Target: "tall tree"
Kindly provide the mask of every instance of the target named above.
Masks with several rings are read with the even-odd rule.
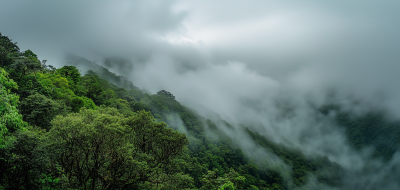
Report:
[[[158,92],[157,91],[157,95],[162,95],[172,99],[175,100],[175,96],[171,93],[167,91],[163,90],[162,90]]]
[[[20,50],[16,42],[14,42],[6,36],[3,36],[0,32],[0,67],[5,67],[13,63],[15,58],[19,56],[19,50]]]
[[[71,81],[76,85],[79,83],[81,78],[79,70],[76,67],[72,66],[65,66],[57,70],[57,72],[58,72],[63,76],[64,76]]]
[[[42,66],[41,62],[37,59],[36,55],[32,53],[28,53],[24,52],[26,53],[21,54],[25,56],[20,56],[15,59],[14,63],[11,64],[10,67],[12,70],[12,74],[14,78],[15,79],[19,81],[25,76],[35,73],[43,69]],[[26,50],[30,52],[32,51],[28,50]]]
[[[19,108],[20,112],[23,116],[24,121],[26,121],[31,125],[39,126],[40,127],[48,130],[50,127],[50,122],[56,115],[60,114],[63,110],[63,108],[62,103],[54,101],[55,100],[50,99],[45,96],[38,93],[29,96],[23,100],[22,100],[20,105]]]
[[[84,95],[93,100],[95,100],[97,96],[101,95],[100,94],[103,90],[101,86],[100,87],[99,77],[95,75],[91,75],[87,74],[83,77],[82,77],[80,85],[84,86],[86,90],[86,94],[84,94]]]

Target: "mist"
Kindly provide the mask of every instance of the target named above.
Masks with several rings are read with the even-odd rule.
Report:
[[[339,104],[343,110],[359,115],[373,111],[383,113],[391,121],[400,121],[400,88],[398,84],[400,67],[400,48],[399,1],[347,1],[323,2],[317,1],[287,2],[259,1],[200,1],[118,1],[118,3],[106,1],[65,2],[27,1],[2,1],[0,8],[0,32],[17,42],[21,50],[30,49],[51,65],[61,67],[71,62],[70,52],[107,68],[111,71],[128,78],[138,87],[153,93],[163,89],[173,93],[179,102],[196,110],[205,117],[216,114],[236,127],[243,124],[273,140],[301,150],[311,157],[317,155],[326,155],[330,160],[338,163],[348,171],[346,184],[348,188],[376,189],[396,189],[400,188],[395,176],[399,176],[399,151],[387,163],[371,156],[373,147],[356,150],[350,145],[343,130],[331,120],[336,114],[322,115],[315,108],[331,103]],[[255,146],[247,137],[242,146]],[[363,176],[357,175],[368,168],[373,168]],[[89,69],[82,62],[81,71]],[[391,172],[393,177],[388,177]]]

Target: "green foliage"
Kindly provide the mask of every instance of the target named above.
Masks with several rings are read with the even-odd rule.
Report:
[[[80,113],[72,113],[66,116],[58,116],[52,121],[53,127],[48,134],[49,150],[54,163],[60,166],[59,171],[65,176],[69,186],[75,188],[80,188],[80,187],[105,189],[107,187],[112,189],[121,188],[133,188],[137,187],[146,188],[151,188],[156,186],[163,187],[167,187],[170,180],[176,180],[179,167],[173,161],[177,156],[183,153],[183,149],[188,142],[185,136],[177,132],[167,128],[164,123],[154,123],[151,114],[147,112],[139,112],[137,115],[126,118],[115,109],[102,107],[95,110],[82,109]],[[186,181],[192,179],[188,177],[184,177]],[[183,187],[190,184],[182,183]]]
[[[43,153],[40,148],[40,134],[42,131],[32,128],[27,128],[30,130],[19,130],[14,133],[15,138],[12,139],[9,144],[4,147],[0,148],[0,185],[2,185],[4,189],[40,189],[43,187],[43,183],[39,182],[43,175],[49,174],[45,169],[48,161]]]
[[[79,112],[79,111],[83,106],[84,108],[84,102],[83,98],[79,97],[74,97],[73,99],[72,97],[71,103],[71,107],[73,112]]]
[[[19,96],[11,93],[10,92],[11,89],[17,89],[18,87],[16,83],[11,79],[8,78],[8,73],[4,69],[0,67],[0,147],[4,145],[4,139],[6,135],[18,129],[21,129],[27,125],[23,120],[17,109],[18,104],[19,102]]]
[[[80,81],[81,78],[79,70],[76,67],[72,66],[65,66],[57,70],[57,72],[61,74],[60,75],[65,77],[74,84],[77,85]]]
[[[171,93],[167,91],[163,90],[160,91],[156,93],[158,94],[156,95],[165,96],[174,100],[175,100],[175,96]]]
[[[229,181],[223,185],[222,186],[217,189],[219,190],[233,190],[237,189],[235,188],[233,183]]]
[[[43,69],[40,61],[35,57],[30,57],[32,56],[27,57],[23,56],[20,56],[15,58],[14,63],[10,64],[9,68],[10,68],[9,72],[15,80],[22,80],[22,78],[29,75],[37,72]]]
[[[118,109],[120,113],[124,114],[125,115],[132,115],[133,113],[130,107],[130,105],[126,100],[120,99],[113,99],[113,100],[109,106],[109,107],[113,107]]]
[[[18,82],[18,89],[12,91],[14,92],[20,96],[20,100],[22,100],[33,94],[38,93],[44,95],[48,97],[51,97],[52,91],[48,89],[47,89],[40,83],[36,77],[32,75],[22,77],[20,80],[16,81]]]
[[[27,50],[24,52],[19,52],[17,46],[10,42],[6,42],[11,49],[7,52],[14,52],[12,53],[6,53],[8,54],[4,60],[2,60],[5,64],[5,69],[10,75],[8,76],[18,84],[19,88],[18,90],[13,90],[13,92],[17,93],[22,100],[28,96],[38,92],[45,95],[50,95],[43,88],[41,84],[37,81],[36,77],[36,73],[43,71],[45,71],[45,60],[42,65],[38,59],[36,54],[34,54],[31,50]],[[3,40],[8,37],[6,37],[0,35],[4,42],[9,40]],[[2,49],[0,46],[0,54]],[[2,56],[0,55],[0,59]]]
[[[42,178],[38,180],[43,184],[42,189],[45,190],[53,190],[58,189],[58,188],[60,181],[58,178],[53,178],[51,174],[47,175],[46,174],[42,174]]]
[[[53,91],[57,88],[62,88],[69,89],[70,87],[68,80],[64,77],[57,73],[39,73],[37,76],[38,80],[46,87],[51,89]]]
[[[80,98],[82,98],[84,103],[84,107],[88,109],[94,109],[96,106],[93,101],[93,100],[84,96],[82,97]]]
[[[54,73],[38,73],[37,76],[38,81],[43,85],[44,91],[48,92],[48,94],[50,94],[52,98],[61,99],[71,99],[70,95],[74,93],[70,90],[70,86],[68,81],[64,76],[63,78],[60,74]]]
[[[137,100],[131,93],[130,94],[128,90],[121,88],[115,87],[117,86],[110,85],[110,89],[112,89],[118,97],[118,98],[123,99],[131,103],[131,102],[133,103],[137,101]]]
[[[98,76],[94,75],[88,75],[88,74],[83,77],[82,76],[81,83],[78,85],[82,85],[86,90],[86,94],[84,94],[84,95],[93,100],[96,100],[96,97],[100,95],[100,94],[103,90],[100,84]]]
[[[213,189],[218,190],[239,189],[237,190],[243,189],[244,185],[245,177],[239,175],[235,170],[231,168],[229,173],[225,174],[223,177],[219,177],[218,174],[218,169],[217,169],[213,171],[208,171],[208,173],[203,176],[202,180],[203,186],[199,189],[202,190],[209,190]]]
[[[132,106],[131,106],[133,111],[142,111],[140,110],[150,111],[151,109],[148,105],[141,102],[134,102]]]
[[[19,107],[20,112],[23,116],[24,121],[27,121],[31,125],[38,126],[44,129],[50,129],[50,121],[57,115],[64,111],[64,107],[61,102],[57,102],[50,99],[45,96],[38,93],[29,96],[22,101]]]
[[[109,89],[102,91],[98,97],[97,96],[96,101],[100,106],[101,104],[108,105],[112,104],[112,101],[117,98],[117,96],[113,90]]]
[[[6,36],[3,36],[0,32],[0,67],[6,67],[12,64],[16,58],[17,57],[19,56],[19,47],[18,47],[16,42],[14,42]]]
[[[23,54],[23,56],[28,57],[36,58],[37,60],[37,55],[32,52],[32,51],[28,49],[29,50],[26,50]]]

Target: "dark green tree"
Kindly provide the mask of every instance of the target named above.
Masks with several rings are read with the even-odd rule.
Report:
[[[40,138],[42,131],[28,127],[29,130],[19,130],[14,133],[14,137],[7,146],[0,150],[0,188],[2,185],[4,189],[14,190],[15,189],[45,189],[45,186],[49,187],[57,185],[51,182],[44,183],[44,176],[51,176],[50,171],[46,170],[48,162],[49,161],[41,150],[41,143]]]
[[[14,63],[13,63],[9,66],[10,68],[10,72],[13,78],[18,81],[22,80],[22,78],[29,75],[37,72],[43,69],[40,61],[35,57],[30,57],[20,56],[15,59]]]
[[[71,103],[71,107],[73,112],[79,112],[79,110],[83,107],[84,107],[85,102],[84,102],[83,98],[79,97],[74,97],[73,99],[72,97]]]
[[[29,49],[27,50],[23,53],[23,56],[28,57],[32,57],[37,59],[38,58],[36,54],[35,54],[30,50]]]
[[[103,90],[100,84],[98,76],[94,75],[90,75],[86,74],[83,78],[82,76],[81,83],[78,85],[82,85],[86,90],[86,94],[84,95],[93,100],[96,100],[96,97],[100,95],[100,94]]]
[[[6,36],[3,36],[0,32],[0,67],[5,67],[10,65],[15,62],[14,61],[19,55],[19,50],[20,50],[16,42],[14,42]]]
[[[140,111],[142,110],[149,111],[151,110],[149,106],[148,105],[141,102],[136,102],[134,103],[132,104],[134,105],[131,105],[132,110],[135,111]]]
[[[29,96],[22,101],[19,107],[20,112],[23,116],[24,121],[27,121],[31,125],[38,126],[44,129],[50,130],[50,121],[57,115],[64,111],[64,107],[61,102],[57,102],[53,100],[48,98],[45,96],[38,93]]]
[[[167,91],[163,90],[162,90],[158,92],[157,91],[157,95],[162,95],[172,99],[175,100],[175,96],[171,93]]]

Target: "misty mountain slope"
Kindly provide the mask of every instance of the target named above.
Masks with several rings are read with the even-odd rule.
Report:
[[[339,164],[332,162],[325,156],[319,156],[312,158],[308,158],[299,150],[292,149],[282,144],[278,144],[274,143],[258,133],[259,132],[253,132],[247,128],[245,130],[257,144],[273,152],[286,163],[291,165],[293,169],[292,178],[297,180],[293,182],[297,185],[301,184],[305,181],[298,181],[299,180],[306,180],[307,175],[315,175],[318,181],[332,186],[340,186],[341,184],[343,173],[343,168]]]
[[[65,173],[54,156],[55,150],[44,147],[59,140],[49,141],[49,131],[55,128],[51,121],[58,117],[69,117],[76,114],[74,121],[103,109],[111,110],[121,120],[145,113],[151,126],[160,126],[182,138],[186,144],[169,169],[160,171],[169,181],[161,182],[155,175],[154,167],[143,162],[149,154],[134,160],[143,163],[133,179],[120,178],[112,183],[134,185],[124,189],[251,189],[354,190],[400,190],[400,87],[399,83],[400,59],[400,1],[317,1],[233,1],[229,0],[211,1],[159,0],[143,1],[41,1],[21,0],[0,2],[0,68],[6,71],[5,77],[17,83],[18,88],[6,88],[0,99],[8,94],[12,96],[15,109],[0,101],[0,124],[4,113],[9,113],[29,125],[0,126],[0,136],[7,135],[6,139],[0,138],[0,189],[79,189],[77,180],[64,178]],[[97,173],[87,177],[94,183],[102,175],[102,182],[92,185],[99,189],[116,178]],[[170,136],[154,134],[159,143]],[[148,150],[145,143],[134,148],[142,147],[141,151]],[[160,152],[173,150],[166,148],[159,148]],[[122,131],[121,122],[114,122]],[[161,147],[168,147],[168,143],[162,143]],[[1,142],[9,142],[5,148]],[[16,131],[18,127],[26,130]]]
[[[133,89],[139,89],[131,83],[127,78],[123,76],[119,76],[113,73],[112,73],[107,69],[103,67],[99,66],[99,65],[84,58],[71,53],[68,53],[66,56],[67,65],[71,65],[77,67],[81,69],[82,73],[86,73],[89,70],[91,70],[98,74],[98,76],[105,80],[106,80],[110,83],[122,88],[124,88],[128,90]]]
[[[297,148],[291,148],[281,143],[277,143],[269,139],[255,131],[251,131],[249,128],[242,125],[237,129],[231,128],[226,121],[215,121],[215,124],[207,119],[209,130],[221,140],[233,138],[231,139],[234,140],[233,144],[238,147],[245,147],[240,145],[246,141],[252,141],[252,147],[248,147],[249,149],[245,150],[250,162],[258,166],[260,170],[259,173],[260,177],[270,183],[276,183],[271,176],[275,171],[280,175],[274,176],[284,181],[284,186],[289,189],[294,189],[306,185],[306,188],[319,188],[340,187],[342,184],[342,178],[344,174],[344,169],[338,164],[329,160],[326,156],[314,155],[313,156],[305,155]],[[243,138],[243,133],[245,133],[249,138]],[[262,154],[258,149],[254,147],[261,147]],[[239,141],[235,141],[235,139],[240,139]],[[311,185],[308,183],[316,183]],[[314,182],[309,182],[315,180]]]
[[[151,111],[157,121],[164,121],[171,127],[187,134],[191,143],[188,145],[190,157],[184,158],[187,162],[197,166],[196,169],[188,167],[184,170],[194,178],[197,187],[201,187],[200,179],[204,171],[218,169],[220,176],[231,167],[246,177],[246,186],[254,185],[258,187],[266,187],[272,184],[277,184],[285,189],[312,188],[318,187],[322,189],[328,189],[332,187],[359,187],[364,181],[347,182],[356,175],[361,176],[365,175],[370,176],[374,172],[354,172],[344,168],[323,156],[305,155],[300,151],[269,140],[254,130],[236,128],[224,120],[212,120],[204,118],[193,110],[184,106],[173,98],[160,94],[152,94],[144,93],[137,89],[126,90],[104,83],[104,88],[110,88],[117,92],[122,91],[130,93],[135,100],[131,103],[133,110],[144,109]],[[369,115],[357,118],[347,114],[339,114],[335,118],[339,125],[345,127],[347,137],[352,144],[359,149],[371,145],[376,145],[374,150],[378,156],[388,155],[389,160],[396,149],[397,138],[396,125],[386,122],[380,115]],[[250,154],[243,145],[251,141],[252,147],[259,146],[263,148],[262,152],[267,152],[272,155],[265,154],[261,157],[256,154]],[[251,138],[245,139],[237,133],[246,132]],[[378,181],[374,184],[366,185],[363,188],[377,187]],[[110,78],[115,76],[99,75],[99,77]],[[111,72],[104,72],[110,75],[116,75]],[[92,75],[96,73],[89,71]],[[378,171],[384,172],[380,168]],[[371,166],[375,168],[380,166]]]
[[[212,120],[202,117],[194,110],[182,105],[176,99],[160,94],[149,95],[136,88],[126,91],[134,95],[134,102],[130,102],[133,109],[143,108],[151,111],[157,121],[164,121],[171,127],[186,134],[191,142],[188,146],[190,151],[189,155],[197,160],[193,162],[204,167],[200,170],[206,169],[211,170],[218,169],[221,175],[231,167],[243,174],[247,180],[247,186],[251,185],[262,186],[263,183],[270,184],[278,184],[286,189],[295,189],[303,186],[309,183],[311,179],[315,177],[315,185],[321,187],[340,186],[341,176],[341,167],[337,164],[330,161],[325,157],[319,156],[312,158],[308,158],[298,150],[293,150],[282,145],[279,145],[267,139],[258,133],[242,127],[237,129],[232,125],[225,121],[220,119],[214,120],[220,116],[217,116]],[[254,155],[243,154],[241,149],[243,148],[241,141],[251,141],[256,146],[262,147],[262,152],[268,152],[275,158],[282,161],[273,161],[268,157],[255,159]],[[81,62],[77,59],[80,62],[72,63],[80,68],[86,68],[85,64],[89,64],[91,68],[96,68],[103,73],[96,75],[107,81],[119,77],[114,74],[105,68],[87,60]],[[197,185],[200,186],[200,175],[196,172],[187,169],[187,172],[193,176]],[[118,86],[123,86],[127,81],[122,81],[123,85],[118,83],[119,80],[113,80],[114,84]],[[239,133],[248,133],[249,139],[243,139]],[[96,72],[88,71],[88,74],[96,74]],[[112,87],[115,92],[117,87]],[[128,86],[134,86],[132,83]],[[253,174],[250,170],[254,170]]]
[[[374,112],[372,111],[361,115],[359,114],[355,114],[350,112],[342,111],[339,105],[326,105],[320,108],[321,113],[327,114],[330,112],[336,112],[334,120],[339,126],[345,129],[346,133],[345,133],[349,141],[356,149],[360,150],[365,147],[374,146],[374,152],[373,156],[378,158],[382,158],[386,161],[390,160],[396,152],[400,150],[400,122],[395,120],[396,121],[391,121],[387,118],[383,112]]]

